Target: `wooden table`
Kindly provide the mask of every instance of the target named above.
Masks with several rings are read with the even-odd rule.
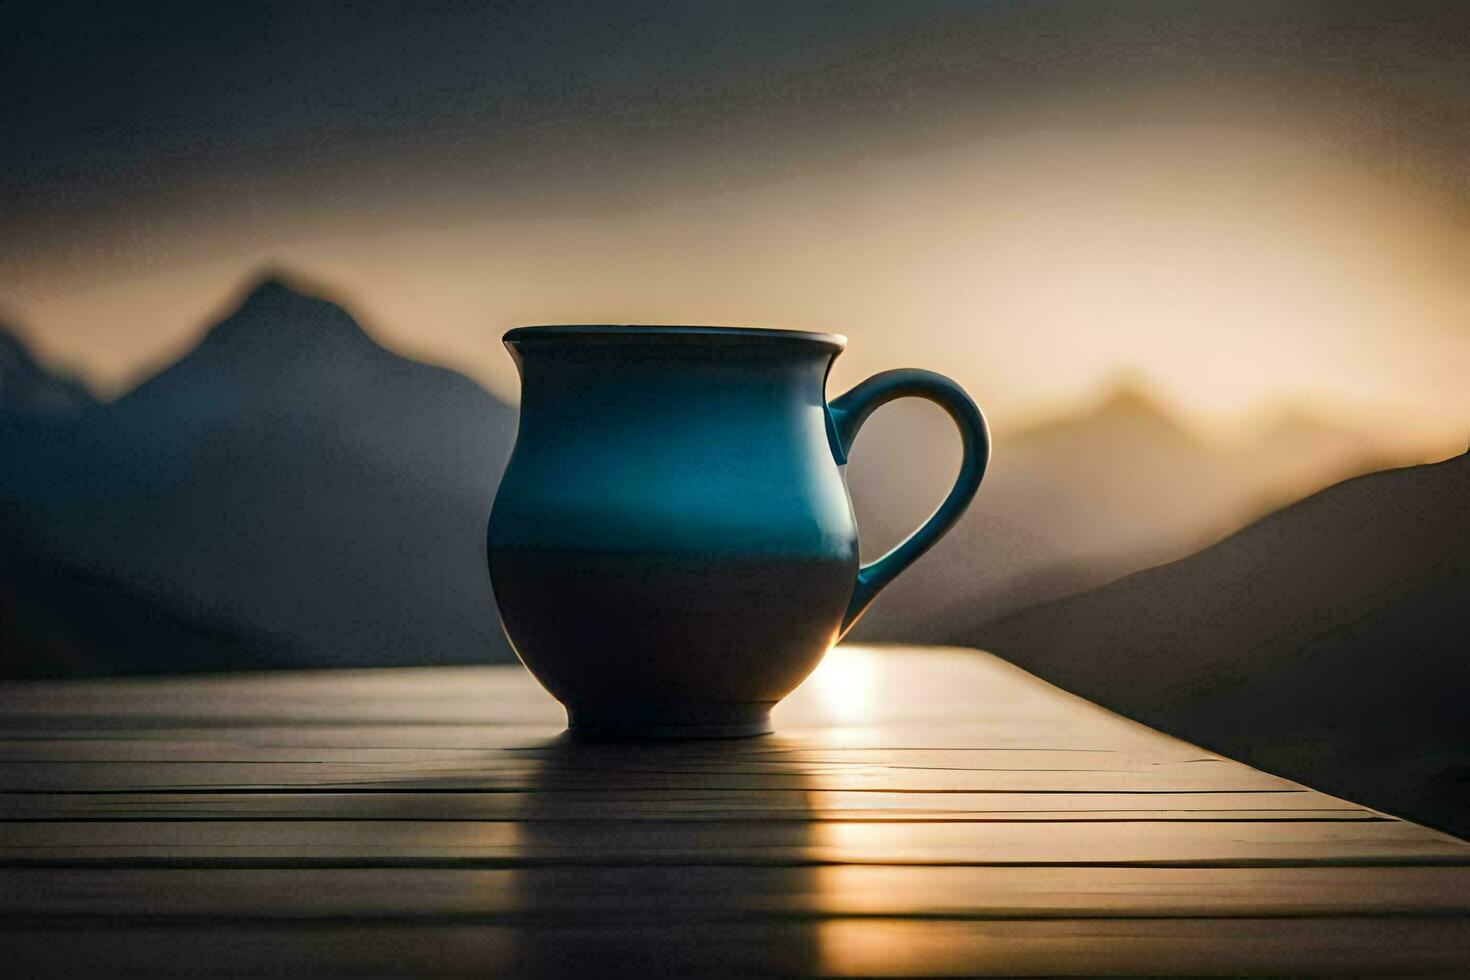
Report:
[[[842,648],[777,713],[778,735],[729,742],[577,745],[559,737],[563,714],[519,667],[292,673],[176,679],[12,683],[0,689],[0,804],[0,970],[9,975],[72,973],[480,973],[539,976],[741,974],[926,975],[1125,974],[1129,975],[1470,973],[1470,845],[1206,753],[1108,713],[975,651]]]

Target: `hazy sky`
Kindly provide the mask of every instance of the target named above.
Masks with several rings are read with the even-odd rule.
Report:
[[[912,364],[952,372],[1005,424],[1086,399],[1121,371],[1139,372],[1199,424],[1225,427],[1286,401],[1347,422],[1418,435],[1462,437],[1470,426],[1470,19],[1453,4],[1033,3],[448,4],[366,14],[332,4],[159,6],[151,12],[8,7],[0,72],[5,137],[0,152],[0,312],[51,361],[82,369],[102,390],[118,391],[189,347],[204,323],[260,264],[286,265],[346,296],[386,345],[462,369],[511,397],[515,378],[497,336],[521,322],[703,322],[824,329],[851,337],[834,388],[884,367]]]

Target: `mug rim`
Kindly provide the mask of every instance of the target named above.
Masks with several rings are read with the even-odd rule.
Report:
[[[847,337],[835,334],[775,328],[684,325],[588,324],[548,324],[522,326],[511,329],[504,334],[502,340],[507,346],[529,342],[559,340],[602,342],[637,341],[677,342],[681,341],[793,343],[820,346],[837,352],[846,349]]]

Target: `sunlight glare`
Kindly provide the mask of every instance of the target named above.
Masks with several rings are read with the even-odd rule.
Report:
[[[832,648],[806,682],[822,711],[835,721],[842,723],[851,723],[871,720],[876,703],[881,669],[880,660],[875,651],[860,647],[841,646]]]

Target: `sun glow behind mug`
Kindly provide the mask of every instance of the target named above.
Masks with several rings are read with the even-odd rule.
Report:
[[[860,724],[873,719],[883,681],[881,659],[875,651],[859,646],[843,646],[830,649],[821,663],[792,697],[792,701],[801,701],[801,711],[825,717],[834,723],[844,725]]]

